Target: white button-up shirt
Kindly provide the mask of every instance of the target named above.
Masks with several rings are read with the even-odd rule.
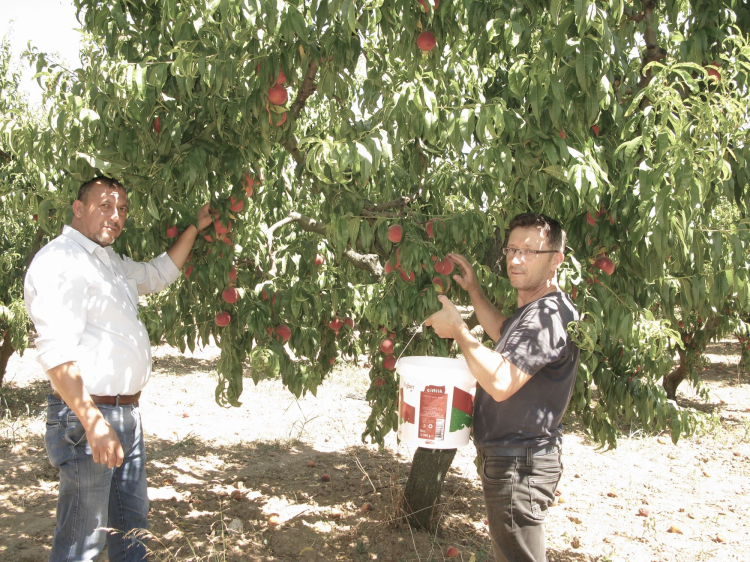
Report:
[[[165,252],[150,262],[137,262],[115,253],[111,247],[103,247],[69,226],[65,226],[62,234],[39,251],[31,263],[25,278],[25,300],[28,312],[35,325],[38,336],[35,342],[38,352],[38,360],[45,372],[66,362],[76,362],[86,388],[91,395],[128,395],[138,393],[147,383],[151,370],[151,348],[146,328],[138,317],[138,295],[162,290],[179,277],[180,272]]]

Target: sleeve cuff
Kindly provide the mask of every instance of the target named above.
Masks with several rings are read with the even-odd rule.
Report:
[[[73,355],[69,349],[65,350],[61,349],[51,349],[37,354],[37,361],[42,367],[45,373],[54,368],[65,363],[72,362],[76,362],[77,358]]]
[[[173,282],[178,279],[180,275],[180,271],[166,252],[164,252],[152,260],[151,264],[156,266],[161,271],[164,278],[168,284]]]

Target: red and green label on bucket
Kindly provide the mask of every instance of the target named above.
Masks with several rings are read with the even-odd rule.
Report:
[[[422,439],[435,440],[441,440],[445,438],[445,430],[448,396],[445,386],[427,386],[420,392],[418,437]],[[471,427],[473,416],[473,395],[457,387],[453,387],[453,394],[448,432],[455,432]],[[401,397],[399,413],[402,422],[415,424],[416,407],[405,402],[403,394],[403,387],[400,391]]]

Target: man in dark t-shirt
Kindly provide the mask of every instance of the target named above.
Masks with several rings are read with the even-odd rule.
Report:
[[[474,414],[474,439],[482,459],[482,481],[495,559],[501,562],[546,561],[544,520],[561,475],[562,419],[573,391],[579,360],[579,351],[567,333],[567,325],[579,317],[570,299],[557,285],[557,271],[564,259],[566,235],[559,222],[543,215],[527,213],[515,217],[510,223],[507,244],[503,251],[511,284],[518,291],[518,309],[507,319],[488,299],[481,289],[471,264],[460,254],[448,254],[462,271],[453,277],[469,294],[478,319],[486,334],[496,342],[494,350],[484,347],[470,332],[453,303],[446,296],[439,297],[444,307],[424,323],[432,327],[440,337],[455,339],[478,383]]]

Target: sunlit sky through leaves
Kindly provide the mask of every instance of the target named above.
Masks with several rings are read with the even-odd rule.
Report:
[[[13,64],[19,66],[23,72],[22,88],[26,91],[33,105],[40,103],[42,91],[32,77],[35,73],[26,62],[20,60],[21,53],[26,49],[29,41],[40,51],[60,56],[55,59],[70,67],[77,68],[79,47],[81,35],[78,30],[80,26],[76,20],[73,0],[26,0],[20,1],[0,0],[2,17],[0,19],[0,36],[7,37],[11,45],[13,56]]]

